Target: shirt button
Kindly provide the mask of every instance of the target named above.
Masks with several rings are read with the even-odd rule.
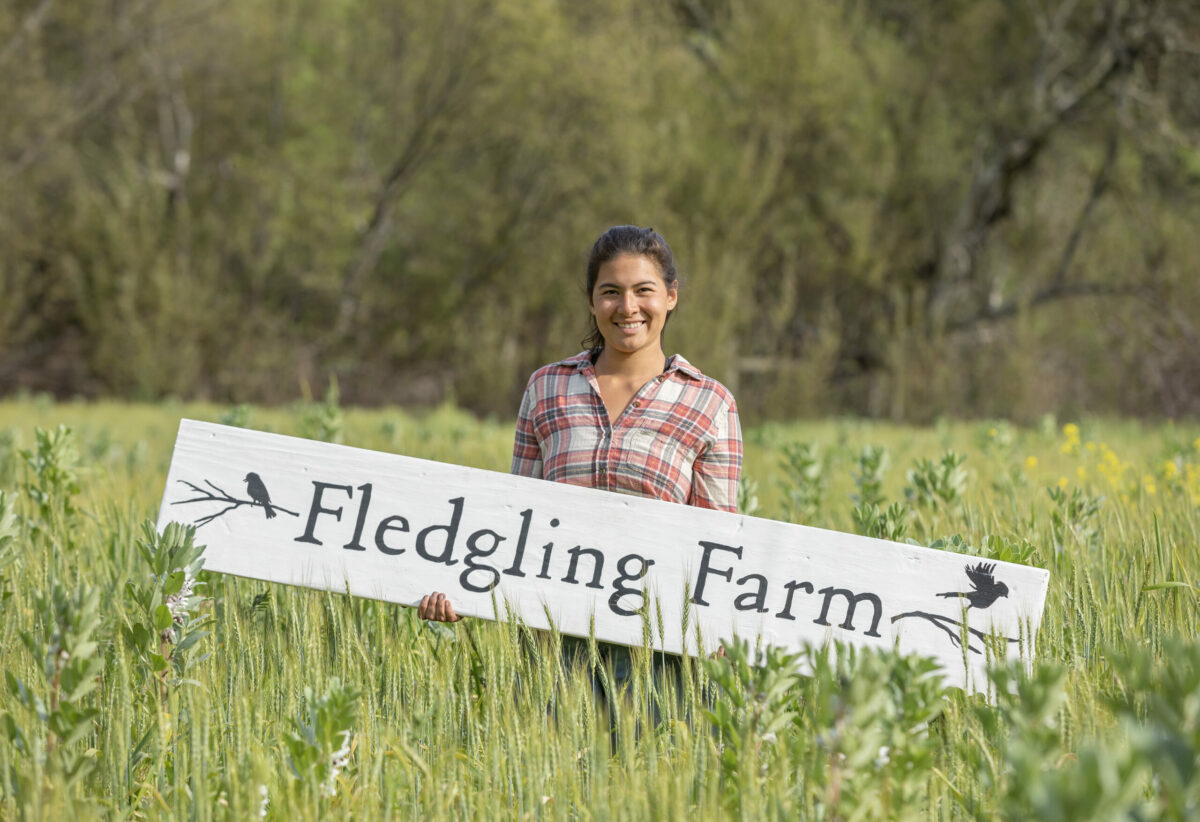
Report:
[[[640,405],[640,401],[635,400],[632,404],[633,409],[634,408],[638,408]]]
[[[667,379],[666,375],[660,375],[656,380],[660,383],[665,382],[666,378]]]

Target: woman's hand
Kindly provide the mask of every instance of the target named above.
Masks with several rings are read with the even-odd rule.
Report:
[[[423,597],[418,607],[418,615],[421,619],[442,622],[455,623],[463,618],[456,614],[449,600],[445,594],[436,591]]]

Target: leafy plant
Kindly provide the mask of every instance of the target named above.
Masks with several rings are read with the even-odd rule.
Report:
[[[742,515],[753,516],[760,510],[759,500],[757,495],[758,483],[754,480],[743,476],[738,482],[737,495],[737,509]]]
[[[784,495],[784,520],[797,523],[812,523],[820,513],[826,486],[823,463],[817,443],[788,443],[783,448],[782,468],[786,479],[778,484]]]
[[[907,534],[912,511],[907,504],[896,502],[882,512],[877,504],[861,503],[853,509],[852,516],[857,533],[866,536],[894,541],[903,541]]]
[[[142,581],[129,581],[126,586],[127,613],[122,635],[148,673],[161,683],[161,695],[165,698],[168,687],[192,681],[184,678],[193,666],[207,658],[207,654],[196,656],[197,644],[210,633],[205,627],[211,617],[200,613],[206,583],[201,576],[204,546],[194,544],[195,528],[170,522],[160,535],[151,521],[145,521],[138,547],[148,572]]]
[[[1099,534],[1096,521],[1104,497],[1090,496],[1077,487],[1068,492],[1062,488],[1053,486],[1046,489],[1055,507],[1050,511],[1055,557],[1060,556],[1072,543],[1093,548]]]
[[[980,544],[973,543],[958,533],[950,536],[938,539],[930,543],[928,547],[957,553],[1020,564],[1029,564],[1036,551],[1036,546],[1028,540],[1011,540],[999,535],[986,535]]]
[[[15,510],[15,501],[13,495],[0,490],[0,572],[4,572],[6,568],[17,562],[17,556],[15,547],[20,531],[19,523]],[[0,596],[5,600],[11,596],[11,592],[6,590]]]
[[[3,714],[4,731],[11,745],[22,755],[33,758],[35,769],[24,773],[35,778],[25,784],[25,791],[40,790],[34,775],[43,770],[56,783],[69,790],[92,770],[96,759],[79,745],[94,730],[99,711],[87,698],[97,687],[104,666],[94,634],[100,624],[101,589],[96,586],[80,586],[68,591],[55,580],[46,591],[34,592],[37,617],[36,628],[20,633],[21,640],[36,662],[39,679],[26,683],[10,669],[4,673],[8,689],[18,704],[32,714],[34,723],[23,723],[10,713]]]
[[[705,671],[719,692],[705,715],[721,739],[720,768],[726,802],[731,807],[737,807],[746,791],[760,790],[767,769],[759,764],[766,748],[777,742],[779,734],[792,724],[797,704],[789,691],[799,681],[798,661],[801,655],[786,653],[776,648],[754,651],[746,640],[723,641],[725,656],[704,660]]]
[[[340,774],[349,764],[355,745],[353,728],[357,720],[357,702],[361,693],[334,678],[323,694],[316,696],[311,688],[305,688],[305,712],[292,720],[292,727],[283,740],[289,755],[288,763],[294,778],[316,788],[321,795],[336,796]]]
[[[343,442],[344,428],[344,416],[339,403],[340,392],[336,376],[331,376],[323,401],[319,402],[307,402],[302,406],[300,422],[300,435],[306,438],[339,444]]]
[[[252,407],[244,403],[230,407],[220,414],[217,420],[218,423],[235,427],[246,428],[250,426],[252,415]]]
[[[882,507],[885,502],[882,491],[883,480],[890,465],[890,456],[886,447],[877,445],[866,445],[857,457],[853,479],[858,492],[851,497],[860,506],[871,506]]]
[[[36,449],[20,451],[27,468],[27,478],[23,488],[36,509],[36,519],[32,525],[31,536],[36,539],[49,539],[51,533],[57,534],[66,548],[74,546],[77,534],[75,523],[78,512],[75,501],[81,490],[78,477],[79,457],[73,433],[67,426],[59,425],[53,432],[37,428],[35,432]]]
[[[809,650],[804,658],[812,674],[801,682],[795,697],[805,707],[795,734],[788,737],[794,760],[806,762],[806,779],[802,789],[817,815],[828,818],[924,819],[919,803],[941,742],[933,727],[944,709],[945,687],[933,660],[886,650],[862,649],[837,644]]]
[[[913,505],[937,511],[948,509],[961,504],[966,485],[967,474],[963,466],[968,457],[949,450],[937,462],[924,458],[918,458],[906,474],[908,484],[905,489],[905,495]]]

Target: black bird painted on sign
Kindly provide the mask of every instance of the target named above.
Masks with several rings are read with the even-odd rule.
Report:
[[[244,480],[247,484],[247,491],[251,499],[256,503],[263,506],[265,510],[266,518],[270,519],[276,517],[276,512],[271,506],[269,494],[262,480],[257,473],[252,472],[247,474]]]
[[[1002,582],[996,582],[993,575],[995,568],[995,563],[980,563],[973,567],[967,565],[966,573],[971,583],[972,591],[968,592],[950,592],[937,594],[944,598],[958,597],[965,598],[969,601],[968,608],[985,609],[989,607],[1000,597],[1007,597],[1009,592],[1007,585]]]

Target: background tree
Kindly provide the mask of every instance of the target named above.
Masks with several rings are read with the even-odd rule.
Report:
[[[235,4],[126,0],[97,9],[47,0],[17,0],[0,12],[0,163],[0,390],[282,402],[335,375],[349,402],[430,403],[450,399],[475,410],[510,415],[529,369],[572,352],[586,325],[580,280],[588,244],[611,223],[653,224],[671,240],[684,270],[685,297],[667,343],[733,387],[749,415],[852,413],[918,419],[945,413],[1029,417],[1042,413],[1200,414],[1200,293],[1192,270],[1200,177],[1200,13],[1183,4],[1072,0],[1054,3],[952,2],[926,11],[904,3],[800,0],[680,0],[660,7],[615,0],[592,3],[374,0]]]

